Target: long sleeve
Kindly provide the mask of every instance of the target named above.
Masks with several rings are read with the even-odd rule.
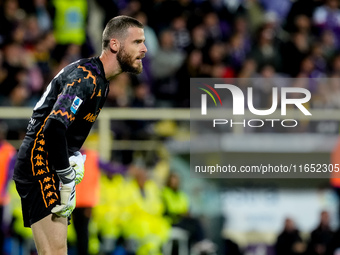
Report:
[[[49,118],[46,123],[44,130],[44,135],[46,142],[49,164],[52,165],[55,170],[64,169],[68,168],[71,165],[69,165],[66,136],[66,128],[63,123],[57,120]]]

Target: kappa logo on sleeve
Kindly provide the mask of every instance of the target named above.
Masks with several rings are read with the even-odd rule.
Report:
[[[83,100],[76,96],[71,106],[71,111],[74,115],[76,113],[80,105],[82,104]]]

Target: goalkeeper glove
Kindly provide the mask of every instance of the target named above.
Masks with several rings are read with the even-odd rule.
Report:
[[[69,217],[74,209],[76,205],[76,201],[75,184],[76,171],[70,166],[69,168],[62,170],[56,170],[56,172],[60,180],[60,200],[61,204],[60,205],[56,205],[51,211],[53,213],[61,217]]]
[[[77,152],[75,152],[73,156],[69,157],[69,162],[71,166],[75,171],[76,176],[75,177],[75,184],[79,184],[82,180],[84,176],[84,164],[86,159],[86,155],[82,155],[78,150]]]

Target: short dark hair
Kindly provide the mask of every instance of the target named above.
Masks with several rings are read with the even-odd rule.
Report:
[[[122,15],[121,16],[117,16],[111,19],[107,24],[103,32],[102,39],[102,50],[106,49],[109,45],[110,40],[113,38],[123,39],[126,34],[127,29],[130,27],[134,27],[143,28],[143,24],[134,18],[128,16]]]

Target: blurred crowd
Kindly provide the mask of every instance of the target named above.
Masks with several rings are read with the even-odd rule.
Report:
[[[277,235],[273,244],[271,245],[265,245],[262,243],[256,244],[252,244],[245,248],[241,248],[234,242],[228,239],[225,241],[228,252],[226,254],[240,255],[245,254],[260,254],[283,255],[335,255],[339,254],[340,248],[340,242],[339,240],[340,230],[334,230],[330,225],[330,215],[328,211],[322,210],[319,216],[319,220],[316,226],[308,233],[302,233],[298,226],[299,224],[291,217],[286,217],[284,220],[282,230]]]
[[[320,214],[319,222],[317,226],[309,233],[309,237],[306,239],[303,238],[301,233],[295,223],[294,219],[288,217],[285,219],[284,226],[282,232],[278,235],[277,240],[275,244],[275,251],[277,255],[291,255],[295,254],[316,255],[322,255],[320,254],[331,255],[338,254],[340,244],[339,240],[340,230],[336,231],[330,227],[330,217],[328,211],[322,211]]]
[[[190,107],[190,78],[199,77],[238,78],[256,78],[263,77],[269,80],[281,77],[325,79],[334,78],[324,86],[319,86],[315,81],[303,86],[313,92],[308,108],[339,108],[338,96],[340,92],[340,83],[336,81],[340,74],[340,17],[339,0],[282,0],[278,1],[262,0],[237,0],[233,1],[211,0],[182,0],[178,1],[164,0],[145,1],[141,0],[91,0],[55,1],[39,0],[1,0],[0,8],[0,106],[33,106],[37,101],[52,78],[66,65],[80,58],[86,58],[100,54],[100,33],[108,20],[117,15],[123,14],[138,18],[145,26],[146,44],[148,51],[143,63],[144,71],[142,75],[136,76],[125,74],[119,76],[111,83],[107,106],[116,107]],[[277,84],[273,83],[257,87],[259,100],[262,103],[256,107],[269,107],[271,95],[271,88]],[[97,34],[91,33],[89,29],[93,5],[98,6],[100,21],[96,28]],[[16,122],[16,129],[25,129],[25,124]],[[19,134],[13,134],[14,139],[18,138]]]
[[[224,1],[182,0],[178,1],[160,0],[148,1],[136,0],[108,1],[96,0],[105,18],[102,27],[112,17],[123,14],[135,17],[145,25],[146,43],[149,52],[144,62],[145,72],[141,77],[120,77],[113,87],[108,104],[112,106],[140,106],[146,105],[177,107],[189,107],[189,77],[249,78],[258,76],[265,77],[338,77],[340,70],[340,15],[339,2],[335,0],[303,0],[289,1],[250,0]],[[84,0],[70,1],[72,2],[37,0],[26,1],[20,0],[2,0],[1,4],[0,53],[0,92],[2,105],[29,105],[35,102],[54,75],[68,63],[97,54],[98,45],[93,45],[93,39],[88,32],[88,3]],[[329,88],[339,93],[339,87]],[[319,93],[316,88],[310,88],[312,92]]]

